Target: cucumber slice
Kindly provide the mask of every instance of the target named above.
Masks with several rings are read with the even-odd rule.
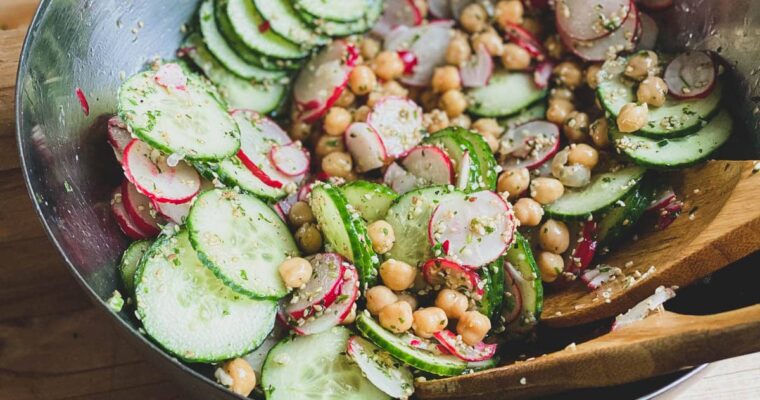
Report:
[[[504,271],[504,259],[502,257],[497,260],[483,267],[477,271],[481,281],[483,282],[483,293],[480,299],[476,303],[479,312],[488,317],[493,321],[501,314],[504,300],[504,289],[505,280]]]
[[[197,161],[219,160],[235,154],[240,146],[240,133],[237,125],[227,113],[226,106],[218,99],[215,89],[196,74],[185,71],[187,81],[185,90],[168,90],[156,82],[156,71],[144,71],[133,76],[123,83],[118,92],[118,115],[129,127],[131,132],[144,142],[165,153],[183,155],[186,160]]]
[[[239,56],[236,51],[232,49],[220,32],[214,13],[214,0],[206,0],[201,6],[199,10],[199,26],[205,42],[208,49],[224,67],[241,78],[260,82],[264,81],[275,82],[287,75],[285,71],[270,71],[251,64],[246,61]]]
[[[635,225],[644,213],[654,199],[654,186],[651,182],[651,177],[645,177],[630,193],[621,199],[623,203],[617,203],[610,208],[599,220],[597,228],[597,240],[599,244],[599,248],[610,247],[627,234]]]
[[[203,71],[212,83],[216,85],[222,98],[226,101],[230,108],[250,110],[265,114],[275,110],[283,101],[286,91],[286,86],[274,83],[254,83],[236,76],[219,63],[209,51],[200,35],[194,34],[188,37],[183,47],[190,48],[186,53],[196,66]]]
[[[427,351],[412,347],[400,337],[381,327],[366,310],[357,316],[356,326],[362,335],[379,347],[387,351],[396,358],[419,370],[441,376],[453,376],[476,370],[490,368],[496,365],[498,359],[494,358],[484,362],[474,363],[466,362],[452,355],[437,354]]]
[[[365,224],[358,214],[349,210],[347,200],[336,187],[328,184],[316,185],[312,190],[309,201],[315,217],[327,243],[336,252],[345,257],[359,269],[363,289],[373,286],[377,278],[379,258],[372,248]]]
[[[297,10],[299,17],[314,29],[318,33],[330,36],[338,37],[342,37],[365,32],[371,28],[379,19],[383,12],[384,0],[365,0],[368,5],[367,12],[361,19],[351,22],[340,22],[323,20],[302,10]]]
[[[390,398],[374,386],[362,373],[361,369],[347,357],[346,352],[350,331],[343,327],[337,327],[319,334],[286,338],[274,347],[268,354],[263,367],[261,383],[267,400],[319,399],[330,400],[338,399],[355,400],[389,399]]]
[[[723,88],[719,80],[714,89],[707,97],[688,100],[679,100],[669,96],[665,104],[660,107],[649,107],[648,122],[642,129],[636,132],[637,135],[654,138],[669,138],[687,135],[698,130],[719,111]],[[604,109],[615,118],[625,104],[637,101],[633,83],[622,75],[628,62],[624,57],[605,62],[599,74],[599,82],[597,90],[597,95]]]
[[[294,8],[304,11],[318,18],[330,21],[349,22],[357,20],[363,17],[366,13],[368,9],[368,4],[366,0],[294,0],[293,3]]]
[[[359,367],[367,378],[379,389],[391,397],[399,399],[407,399],[413,394],[414,390],[413,374],[407,366],[394,359],[391,354],[386,351],[379,348],[365,339],[359,336],[353,336],[348,340],[347,354]]]
[[[446,186],[434,186],[419,189],[406,193],[396,200],[389,209],[385,219],[393,228],[396,239],[394,246],[385,256],[389,259],[394,259],[405,262],[413,266],[419,266],[424,262],[434,257],[433,250],[430,245],[428,234],[428,227],[431,216],[437,205],[457,196],[464,196],[462,192],[455,191]]]
[[[480,134],[459,127],[447,128],[454,129],[461,137],[469,142],[472,146],[478,159],[480,167],[480,175],[483,179],[482,185],[481,189],[496,191],[497,175],[496,169],[497,162],[488,144]]]
[[[135,284],[135,275],[140,263],[141,258],[152,244],[149,240],[140,240],[132,243],[130,245],[123,254],[118,268],[124,287],[130,295],[134,294]]]
[[[632,166],[613,172],[599,174],[586,186],[578,190],[567,190],[563,196],[553,203],[544,207],[545,212],[548,217],[564,220],[579,220],[586,219],[591,215],[604,211],[633,190],[644,175],[647,169],[636,166]]]
[[[520,338],[532,331],[538,323],[543,305],[543,287],[540,272],[537,266],[527,239],[517,232],[514,245],[506,254],[504,258],[506,271],[514,280],[521,293],[511,293],[512,296],[521,296],[521,311],[520,316],[505,327],[508,336],[512,338]]]
[[[547,108],[546,102],[540,101],[510,117],[503,118],[499,119],[499,124],[508,130],[515,127],[532,121],[545,119]]]
[[[236,155],[224,160],[210,168],[217,174],[220,181],[229,187],[237,187],[246,192],[250,193],[267,201],[276,201],[288,195],[283,188],[277,188],[270,186],[263,182],[250,171]]]
[[[704,127],[695,133],[687,136],[673,139],[652,139],[634,135],[627,135],[620,132],[611,123],[609,133],[612,140],[619,151],[637,164],[658,169],[674,169],[694,165],[707,159],[727,141],[731,134],[733,126],[733,122],[728,112],[722,111]]]
[[[468,111],[473,114],[484,117],[507,117],[515,114],[546,97],[547,89],[540,89],[535,86],[532,74],[517,72],[509,72],[501,70],[494,73],[486,86],[473,89],[468,91],[469,102]]]
[[[303,48],[310,49],[318,45],[323,45],[329,43],[330,38],[316,33],[302,20],[299,17],[289,0],[252,0],[261,17],[268,22],[270,29],[290,41],[299,45]]]
[[[368,224],[384,218],[391,205],[398,197],[396,193],[385,185],[360,180],[348,183],[340,188],[349,205],[353,207]]]
[[[461,128],[447,128],[433,134],[424,140],[422,144],[429,144],[434,145],[444,150],[452,161],[457,172],[457,182],[464,182],[457,188],[470,192],[478,191],[486,187],[484,178],[481,174],[482,168],[478,152],[476,151],[475,146],[459,134]],[[469,170],[469,176],[465,180],[461,166],[467,164],[464,160],[466,153],[469,159],[469,168],[464,170]]]
[[[291,234],[287,227],[272,209],[256,197],[226,189],[215,189],[204,192],[196,198],[187,220],[190,239],[202,262],[228,286],[237,292],[252,298],[277,299],[284,297],[288,292],[278,270],[280,263],[290,256],[298,255],[298,250]]]
[[[191,245],[187,231],[183,230],[172,236],[158,239],[144,256],[136,277],[137,314],[149,336],[170,353],[187,362],[213,363],[237,357],[250,352],[261,344],[273,327],[276,315],[276,303],[272,301],[261,301],[249,299],[231,290],[201,263]]]
[[[234,34],[234,38],[226,35],[228,39],[236,39],[249,49],[267,56],[287,60],[295,60],[304,58],[309,54],[307,50],[281,36],[270,29],[263,29],[268,22],[259,12],[251,0],[217,0],[217,8],[216,13],[223,33]],[[227,32],[227,27],[231,28],[231,31]],[[235,43],[236,40],[229,40]]]

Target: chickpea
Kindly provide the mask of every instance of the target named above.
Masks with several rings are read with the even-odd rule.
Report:
[[[564,193],[564,186],[559,180],[552,178],[541,177],[533,179],[530,187],[531,193],[531,197],[540,204],[548,204],[552,203],[561,197]]]
[[[499,149],[500,145],[499,139],[495,136],[491,134],[484,134],[486,135],[482,135],[483,139],[485,140],[489,147],[492,153],[496,153]]]
[[[434,92],[439,93],[443,93],[449,90],[456,90],[461,89],[461,81],[457,67],[451,66],[444,66],[442,67],[435,68],[432,79],[431,84]]]
[[[409,288],[413,285],[418,269],[404,262],[393,259],[388,259],[380,265],[379,272],[382,279],[386,286],[393,290],[401,291]]]
[[[450,125],[450,121],[446,113],[438,109],[435,109],[428,113],[423,114],[423,125],[427,131],[433,133],[446,128]]]
[[[574,145],[571,145],[568,155],[568,160],[569,164],[578,164],[586,166],[588,169],[592,169],[598,164],[599,158],[599,152],[591,146],[583,143]]]
[[[573,91],[567,88],[563,87],[557,87],[551,89],[550,94],[550,102],[552,102],[561,99],[566,100],[571,102],[574,100],[575,96]]]
[[[590,135],[592,140],[596,147],[600,148],[604,148],[608,147],[609,143],[608,128],[608,121],[606,117],[601,117],[590,125]]]
[[[349,85],[352,92],[357,95],[362,96],[367,94],[373,91],[377,84],[377,77],[371,68],[365,65],[359,65],[352,70],[349,76]]]
[[[344,108],[335,106],[328,110],[323,123],[323,128],[328,135],[341,137],[352,121],[352,117],[350,112]]]
[[[278,271],[286,286],[290,288],[297,288],[301,287],[311,279],[313,269],[308,260],[298,257],[294,257],[285,260],[278,266]]]
[[[561,274],[564,268],[564,261],[561,255],[546,251],[539,252],[539,254],[536,261],[540,271],[542,280],[548,283],[555,281],[559,274]]]
[[[572,111],[565,120],[562,127],[564,135],[572,142],[580,142],[588,140],[589,128],[589,119],[588,114],[576,111]]]
[[[502,172],[498,178],[497,183],[497,191],[501,193],[508,193],[508,199],[514,199],[527,190],[530,184],[530,173],[527,168],[521,167],[523,168],[509,168]]]
[[[441,290],[438,294],[435,301],[435,306],[443,310],[449,319],[459,319],[467,310],[469,303],[467,296],[457,291],[447,288]]]
[[[470,45],[467,39],[460,36],[455,36],[450,42],[447,48],[445,55],[446,62],[451,65],[458,66],[469,60],[472,52]]]
[[[368,234],[372,243],[372,246],[376,253],[381,254],[387,253],[393,246],[395,242],[395,235],[392,226],[387,222],[383,220],[379,220],[370,224],[367,229],[368,230]]]
[[[496,31],[491,29],[481,33],[475,34],[472,38],[472,49],[480,49],[481,46],[484,46],[487,52],[492,56],[500,56],[503,54],[504,42]]]
[[[513,43],[505,43],[501,57],[502,63],[506,69],[511,70],[520,71],[528,69],[530,66],[532,61],[530,53],[522,47]]]
[[[477,311],[469,311],[464,313],[457,323],[456,329],[457,333],[461,336],[464,343],[472,346],[476,345],[484,339],[491,328],[491,323],[489,318]]]
[[[410,304],[404,301],[396,301],[395,303],[385,306],[379,313],[379,319],[380,325],[392,332],[397,333],[402,333],[408,331],[412,326],[414,317]]]
[[[229,388],[230,390],[245,397],[249,395],[257,385],[256,377],[253,369],[249,363],[245,359],[239,358],[235,358],[224,363],[222,368],[227,375],[233,380]]]
[[[398,301],[397,295],[386,286],[379,285],[368,289],[365,294],[367,301],[367,308],[372,315],[378,315],[383,308]]]
[[[299,227],[307,223],[311,223],[315,222],[315,218],[312,212],[311,208],[307,202],[299,201],[294,203],[289,211],[288,216],[288,220],[293,227]]]
[[[574,89],[578,87],[582,84],[583,74],[580,67],[577,63],[570,61],[564,61],[556,66],[553,71],[556,83],[559,85],[565,86],[570,89]]]
[[[465,96],[461,91],[457,90],[449,90],[442,95],[439,101],[442,108],[450,118],[458,116],[462,114],[466,110],[467,106],[467,100]]]
[[[450,125],[453,126],[457,126],[466,129],[470,129],[472,124],[472,121],[470,117],[466,114],[462,114],[452,119],[450,119]]]
[[[544,29],[542,23],[537,19],[533,17],[524,16],[523,20],[522,27],[536,37],[542,37]]]
[[[497,23],[503,28],[507,28],[510,24],[521,25],[523,22],[524,8],[522,2],[518,0],[509,0],[507,1],[499,1],[496,5],[495,15]]]
[[[639,103],[646,103],[651,106],[658,107],[662,106],[666,100],[666,96],[668,92],[668,88],[665,82],[662,78],[655,76],[649,76],[639,85],[637,92],[637,98]]]
[[[437,109],[440,102],[440,98],[437,93],[436,93],[431,90],[424,90],[420,95],[420,104],[426,112],[430,112],[435,109]]]
[[[628,63],[624,71],[624,75],[638,81],[642,81],[648,76],[656,74],[656,71],[658,63],[658,57],[656,53],[652,51],[646,50],[647,51],[642,51],[634,55],[628,59]]]
[[[356,319],[357,315],[357,308],[356,303],[354,303],[348,316],[347,316],[339,323],[342,325],[350,325],[354,323]]]
[[[628,133],[637,131],[646,125],[648,118],[648,108],[646,103],[637,106],[635,103],[626,103],[621,109],[616,121],[620,132]]]
[[[356,99],[356,95],[350,90],[343,90],[337,101],[335,102],[335,106],[346,108],[351,108],[354,104]]]
[[[484,7],[477,3],[472,3],[463,9],[460,16],[460,24],[468,33],[475,33],[483,31],[488,26],[488,15]]]
[[[304,140],[310,136],[312,126],[302,121],[292,123],[290,130],[290,135],[291,139],[296,140]]]
[[[542,220],[544,213],[543,206],[531,198],[521,198],[513,205],[515,216],[520,222],[520,226],[537,226]]]
[[[441,309],[437,307],[429,307],[416,310],[413,314],[413,321],[412,328],[417,336],[424,338],[431,338],[436,333],[445,329],[448,324],[448,319],[445,312]]]
[[[550,35],[544,42],[544,47],[548,56],[553,59],[558,60],[563,58],[566,51],[562,42],[559,35]]]
[[[407,293],[402,293],[397,295],[398,297],[398,301],[400,301],[407,302],[410,306],[412,310],[413,311],[417,309],[418,307],[418,303],[417,298]]]
[[[500,137],[504,132],[504,128],[500,126],[497,120],[492,118],[481,118],[472,123],[471,128],[482,135],[491,135],[496,137]]]
[[[383,80],[392,80],[402,75],[405,67],[403,62],[398,54],[392,51],[381,51],[373,61],[373,69],[376,76]]]
[[[321,232],[317,228],[315,224],[307,223],[298,228],[295,234],[296,243],[303,253],[309,255],[318,253],[322,247],[323,241]]]
[[[539,243],[544,250],[559,254],[563,253],[569,248],[569,232],[567,226],[562,222],[556,220],[550,219],[542,225],[539,231]]]
[[[596,89],[598,86],[598,74],[602,67],[598,64],[592,64],[586,69],[585,74],[585,78],[588,85],[591,89]]]
[[[321,164],[323,170],[330,176],[345,177],[349,175],[352,169],[353,165],[351,156],[347,153],[343,152],[332,152],[324,157]]]
[[[329,154],[333,152],[341,152],[345,151],[345,146],[342,138],[328,135],[322,135],[319,139],[315,147],[315,153],[318,157],[322,158]]]
[[[375,58],[380,51],[381,47],[378,41],[368,36],[364,36],[359,44],[359,48],[361,56],[366,60],[371,60]]]
[[[409,90],[396,81],[395,80],[391,80],[383,83],[381,87],[381,91],[384,96],[385,97],[389,96],[406,97],[409,95]]]
[[[563,99],[552,99],[547,110],[546,115],[547,120],[555,124],[563,124],[570,114],[571,112],[575,111],[575,107],[570,101]]]
[[[371,111],[371,109],[369,106],[363,105],[354,110],[353,116],[353,120],[356,122],[366,122],[367,118],[367,117]]]

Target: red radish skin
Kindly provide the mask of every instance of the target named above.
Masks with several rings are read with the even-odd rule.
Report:
[[[584,0],[562,0],[556,3],[555,10],[557,29],[563,32],[571,38],[583,41],[595,40],[608,36],[618,29],[627,20],[634,5],[632,0],[602,0],[591,2]]]
[[[312,279],[302,287],[293,292],[291,301],[287,303],[284,310],[292,320],[305,319],[332,305],[341,293],[343,281],[347,266],[351,267],[340,255],[333,253],[325,253],[312,256],[307,259],[313,267]]]
[[[487,85],[493,73],[494,65],[492,57],[484,45],[481,45],[473,59],[460,66],[460,74],[462,85],[465,87],[482,87]]]
[[[426,282],[435,288],[440,287],[446,287],[455,290],[464,290],[469,293],[478,296],[482,296],[483,290],[480,286],[480,280],[479,276],[473,269],[443,258],[439,258],[429,260],[423,264],[422,271]]]
[[[508,314],[504,313],[502,314],[503,322],[505,324],[509,324],[518,318],[522,312],[522,294],[519,286],[517,283],[517,279],[522,279],[520,273],[513,268],[508,262],[505,268],[505,284],[512,289],[506,292],[505,293],[505,302],[508,295],[513,298],[515,302],[515,306]],[[504,312],[508,311],[504,309]]]
[[[181,67],[175,63],[168,63],[162,65],[156,73],[155,78],[157,83],[165,88],[182,91],[187,91],[187,77]]]
[[[680,215],[683,209],[683,202],[674,200],[663,207],[657,211],[658,213],[657,221],[654,227],[658,230],[663,230],[670,226]]]
[[[297,193],[292,193],[283,199],[277,202],[274,206],[275,211],[280,215],[283,220],[287,222],[286,218],[290,211],[293,205],[298,201],[299,194]]]
[[[493,358],[497,350],[497,344],[488,344],[481,342],[473,346],[468,345],[461,340],[463,339],[451,331],[446,329],[442,331],[435,333],[434,336],[439,343],[449,352],[458,358],[465,361],[472,362],[484,361]]]
[[[305,201],[305,202],[309,200],[312,189],[313,189],[314,183],[310,183],[301,187],[298,192],[298,201]]]
[[[534,71],[534,82],[537,87],[541,89],[544,89],[548,87],[551,76],[552,76],[553,64],[551,61],[543,61],[537,65]]]
[[[450,30],[454,26],[454,22],[449,20],[442,20],[415,27],[409,27],[401,26],[394,29],[385,36],[384,49],[391,51],[408,51],[415,55],[418,62],[411,75],[404,75],[400,79],[405,85],[416,87],[425,87],[429,85],[435,68],[445,64],[445,52],[451,40]]]
[[[367,118],[367,122],[380,137],[385,147],[388,157],[397,158],[416,145],[421,141],[423,132],[422,118],[423,110],[414,102],[404,98],[391,96],[383,99],[376,103],[373,110]]]
[[[301,147],[300,143],[291,143],[283,146],[273,146],[269,153],[269,159],[277,170],[282,174],[293,177],[300,176],[308,172],[310,157],[309,153]]]
[[[565,271],[577,275],[585,271],[591,263],[596,253],[598,243],[596,237],[598,229],[596,221],[586,221],[583,226],[580,238],[575,247],[569,254],[565,266]]]
[[[297,335],[307,335],[320,333],[340,324],[346,319],[351,312],[359,294],[359,277],[355,268],[352,266],[346,268],[341,287],[340,298],[327,308],[320,314],[306,320],[289,320],[288,324]]]
[[[361,122],[355,122],[348,127],[344,135],[344,142],[348,151],[352,156],[356,165],[358,172],[365,172],[383,167],[388,156],[386,148],[381,138],[373,127],[367,123]]]
[[[418,59],[417,59],[416,55],[406,50],[401,50],[397,52],[397,53],[401,59],[404,64],[404,74],[409,75],[413,74],[415,68],[418,63]]]
[[[135,185],[140,192],[153,200],[176,204],[187,202],[199,192],[201,184],[200,177],[195,169],[183,161],[179,161],[175,167],[170,167],[167,163],[167,157],[161,154],[142,141],[135,139],[125,149],[123,160],[123,169],[128,180]]]
[[[513,128],[508,131],[502,136],[499,151],[502,168],[525,167],[532,170],[538,168],[543,165],[557,153],[560,143],[560,131],[556,125],[547,121],[532,121]]]
[[[89,116],[90,110],[89,102],[88,101],[86,96],[84,92],[80,87],[76,87],[75,90],[75,94],[79,102],[85,116],[85,117]]]
[[[153,200],[152,204],[155,210],[162,216],[168,220],[177,224],[182,225],[190,211],[192,204],[192,200],[181,204],[163,203]]]
[[[505,29],[505,34],[509,41],[525,49],[532,57],[537,59],[540,61],[545,58],[545,50],[540,40],[539,40],[530,32],[525,29],[521,26],[513,23],[508,23]]]
[[[378,36],[383,37],[395,28],[401,26],[416,26],[421,24],[423,20],[422,12],[417,7],[413,0],[385,0],[385,11],[379,20],[372,29],[372,33]]]
[[[124,180],[121,187],[122,197],[122,202],[127,212],[141,231],[151,236],[160,234],[159,220],[156,216],[157,212],[154,209],[150,199],[138,192],[136,187],[127,180]]]
[[[129,132],[127,127],[118,116],[111,117],[107,124],[107,139],[113,150],[118,161],[121,162],[123,158],[123,154],[126,147],[132,140],[132,136]]]
[[[654,211],[658,211],[660,210],[672,202],[676,200],[676,195],[672,188],[673,187],[667,187],[657,193],[656,197],[650,204],[645,211],[649,212]]]
[[[354,45],[344,40],[337,40],[322,50],[305,65],[294,84],[293,96],[299,110],[298,119],[311,124],[323,116],[332,105],[336,102],[347,86],[349,76],[355,65],[358,58],[358,51]]]
[[[604,267],[600,266],[596,268],[586,270],[581,276],[581,278],[586,284],[589,289],[594,290],[598,288],[605,283],[615,278],[615,276],[621,273],[621,270],[617,268],[608,266]]]
[[[424,181],[426,185],[453,184],[455,177],[455,170],[452,162],[449,156],[442,150],[435,146],[418,146],[411,149],[405,156],[401,163],[407,172]]]
[[[584,41],[573,37],[558,27],[561,39],[564,45],[577,56],[587,61],[594,62],[601,62],[610,57],[611,52],[616,54],[625,51],[625,52],[634,50],[636,46],[637,34],[639,29],[638,14],[638,10],[631,3],[631,11],[622,26],[608,35],[597,39]]]
[[[283,187],[283,183],[279,181],[275,180],[270,177],[265,173],[241,150],[238,150],[237,156],[250,172],[265,184],[274,188],[278,188],[278,189]]]
[[[111,201],[111,209],[119,227],[124,234],[131,239],[136,240],[146,239],[151,236],[139,229],[139,228],[126,211],[122,199],[121,188],[119,187],[114,190]]]
[[[669,63],[664,72],[664,78],[669,90],[669,94],[678,99],[684,99],[703,98],[709,95],[714,88],[717,80],[718,66],[714,61],[712,56],[706,52],[698,51],[694,51],[681,54]]]

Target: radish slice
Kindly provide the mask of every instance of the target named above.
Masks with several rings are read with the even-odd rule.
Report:
[[[283,221],[287,221],[287,215],[289,214],[290,210],[295,203],[299,201],[297,192],[293,192],[283,199],[274,204],[274,208]]]
[[[372,33],[382,37],[386,36],[390,31],[399,26],[416,26],[421,24],[423,20],[422,12],[418,9],[413,0],[385,0],[385,8],[384,13],[372,29]]]
[[[151,236],[159,235],[160,231],[159,221],[156,210],[154,209],[150,199],[144,195],[138,192],[137,188],[127,180],[124,180],[121,187],[122,193],[122,201],[127,212],[138,227],[144,232]]]
[[[573,39],[586,41],[593,40],[608,36],[622,26],[628,17],[633,5],[632,0],[601,0],[590,2],[586,0],[558,0],[555,9],[557,28]]]
[[[435,68],[445,64],[445,52],[452,37],[451,30],[455,22],[448,20],[443,20],[412,28],[400,27],[395,29],[388,34],[384,44],[384,49],[392,51],[408,51],[415,55],[418,62],[412,75],[403,75],[400,80],[404,83],[411,86],[422,87],[429,85]]]
[[[438,355],[444,355],[451,354],[447,349],[435,340],[428,339],[422,338],[411,333],[406,332],[398,336],[400,339],[410,347]]]
[[[383,177],[383,182],[393,190],[399,194],[404,194],[418,187],[418,181],[416,177],[408,172],[396,163],[392,163],[388,167]]]
[[[680,99],[703,98],[710,94],[715,86],[718,68],[712,57],[708,53],[701,51],[685,52],[671,61],[666,68],[664,74],[664,79],[672,96]]]
[[[380,137],[389,157],[397,158],[416,145],[421,141],[423,132],[422,117],[423,111],[416,103],[410,100],[398,97],[388,97],[379,101],[367,118],[367,122],[377,133]]]
[[[583,41],[572,37],[564,31],[560,30],[560,36],[564,45],[579,57],[587,61],[596,62],[600,62],[616,55],[621,52],[628,51],[632,51],[636,46],[637,35],[639,27],[638,16],[638,12],[635,7],[631,7],[632,11],[621,27],[608,35],[594,40]]]
[[[535,169],[542,165],[558,152],[560,141],[560,133],[558,128],[555,124],[545,121],[532,121],[513,128],[506,132],[501,138],[499,154],[502,160],[501,164],[503,168],[519,167],[525,167],[529,169]]]
[[[444,259],[429,259],[423,266],[423,276],[428,283],[436,289],[444,287],[456,290],[461,290],[478,296],[482,296],[484,290],[479,286],[480,279],[476,272],[457,263]]]
[[[358,57],[358,52],[354,45],[342,40],[336,40],[311,59],[301,71],[294,85],[293,96],[300,112],[299,119],[311,124],[322,116],[337,100],[345,89],[350,74]]]
[[[303,175],[308,171],[310,160],[309,153],[301,147],[300,143],[290,143],[286,145],[277,145],[273,146],[269,153],[269,158],[273,165],[281,173],[293,177]]]
[[[380,168],[384,165],[387,155],[386,149],[383,141],[373,127],[366,123],[362,122],[355,122],[349,126],[344,135],[344,140],[347,149],[352,156],[357,168],[357,171],[361,173]]]
[[[345,269],[339,297],[332,304],[320,313],[306,319],[293,320],[289,320],[289,324],[297,335],[308,335],[320,333],[340,324],[350,313],[358,297],[359,291],[359,276],[356,270],[352,265]]]
[[[164,203],[153,200],[152,203],[157,212],[170,221],[180,225],[184,224],[185,220],[189,214],[192,204],[192,200],[181,204]]]
[[[586,270],[591,263],[596,253],[597,245],[596,235],[597,233],[597,223],[594,221],[587,221],[583,224],[583,228],[575,235],[571,235],[571,237],[578,237],[577,241],[570,243],[576,243],[575,248],[568,253],[565,260],[565,272],[571,273],[577,275]]]
[[[651,312],[659,308],[667,301],[675,297],[676,293],[673,289],[660,286],[655,291],[655,293],[630,309],[625,313],[617,316],[612,326],[611,330],[613,331],[629,325],[637,321],[645,319]]]
[[[424,182],[424,186],[434,185],[453,184],[455,175],[454,168],[451,160],[447,154],[439,148],[434,146],[417,146],[409,151],[400,164],[410,173]]]
[[[126,148],[124,153],[123,166],[127,179],[135,185],[139,191],[153,200],[176,204],[187,202],[199,192],[201,183],[200,177],[195,169],[181,160],[174,166],[169,166],[167,157],[140,140],[134,139]]]
[[[404,65],[404,75],[410,75],[414,73],[414,68],[417,66],[418,62],[416,55],[409,51],[405,50],[401,50],[397,52],[397,53],[401,59]]]
[[[487,85],[492,75],[494,67],[493,60],[485,45],[481,45],[478,50],[474,58],[466,62],[464,65],[460,66],[460,74],[462,85],[466,87],[481,87]]]
[[[505,287],[510,288],[509,290],[505,291],[505,303],[501,317],[504,324],[508,324],[516,320],[522,313],[523,303],[522,294],[520,288],[521,283],[524,279],[521,273],[516,270],[509,262],[505,262]],[[512,308],[508,310],[507,306],[510,304],[510,299],[514,303]]]
[[[450,353],[464,361],[473,362],[489,360],[495,355],[497,348],[497,344],[488,344],[481,342],[473,346],[468,345],[464,343],[461,337],[446,328],[445,330],[435,333],[434,336]]]
[[[461,190],[467,190],[470,183],[470,170],[472,167],[472,159],[469,153],[469,151],[465,151],[460,162],[459,169],[457,173],[457,177],[456,187]]]
[[[537,65],[534,71],[534,82],[539,89],[544,89],[548,87],[551,76],[552,76],[553,64],[551,61],[543,61]]]
[[[655,11],[663,10],[672,6],[673,6],[673,0],[638,0],[638,4],[650,10]]]
[[[112,195],[111,208],[113,214],[122,232],[131,239],[136,240],[145,239],[151,236],[140,229],[135,222],[127,212],[124,205],[122,192],[120,186],[114,190]]]
[[[659,211],[672,202],[676,200],[676,195],[671,186],[667,186],[658,191],[655,197],[645,211],[649,212],[654,211]]]
[[[181,67],[175,63],[168,63],[162,65],[156,73],[155,79],[158,84],[168,89],[173,89],[183,91],[187,90],[187,77]]]
[[[347,264],[340,255],[333,253],[326,253],[312,256],[307,258],[313,268],[311,279],[302,287],[293,292],[291,299],[283,310],[294,320],[305,319],[332,305],[341,293],[343,281]]]
[[[659,31],[658,25],[654,19],[645,13],[639,12],[640,32],[638,43],[636,50],[653,50],[657,42]]]
[[[305,185],[299,189],[298,194],[298,201],[301,201],[308,202],[310,197],[311,192],[314,185],[314,183],[310,183]]]
[[[449,0],[450,7],[452,16],[458,20],[461,15],[462,11],[469,5],[476,2],[478,0]]]
[[[622,271],[618,268],[607,265],[601,265],[596,268],[587,270],[581,275],[581,279],[586,283],[588,288],[593,290],[599,288],[603,284],[614,279],[618,276],[622,274]]]
[[[541,60],[545,57],[545,50],[540,40],[536,38],[533,34],[521,26],[509,22],[505,28],[505,34],[509,41],[523,48],[534,58]]]
[[[678,217],[682,211],[683,207],[683,202],[675,200],[663,207],[658,211],[658,218],[655,227],[658,230],[664,230],[674,222]]]
[[[376,346],[364,338],[357,336],[353,336],[349,338],[346,351],[348,355],[356,364],[369,381],[384,393],[393,398],[400,399],[408,399],[414,391],[414,377],[410,369],[403,364],[398,362],[390,353]]]
[[[118,116],[114,116],[108,120],[107,137],[109,143],[113,149],[116,157],[120,163],[122,160],[124,151],[126,147],[133,139],[126,126]]]
[[[434,17],[438,19],[450,19],[453,15],[449,4],[449,0],[428,0],[427,3],[428,3],[429,13]]]

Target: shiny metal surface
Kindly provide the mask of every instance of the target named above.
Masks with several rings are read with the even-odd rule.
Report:
[[[206,399],[234,399],[239,397],[226,391],[207,378],[210,367],[191,368],[168,356],[136,330],[138,324],[133,315],[111,313],[103,302],[117,288],[115,266],[127,242],[112,219],[108,202],[111,189],[120,181],[121,173],[104,138],[106,116],[114,112],[116,93],[122,79],[140,70],[155,57],[172,57],[183,35],[182,26],[192,18],[200,0],[43,0],[29,32],[22,54],[17,87],[17,136],[28,188],[40,217],[53,241],[84,288],[106,312],[113,316],[124,335],[171,376],[194,397]],[[682,0],[673,10],[661,16],[667,21],[668,31],[662,33],[672,45],[714,49],[725,56],[741,77],[736,94],[738,115],[744,120],[757,156],[760,152],[758,108],[753,99],[760,101],[760,62],[760,3],[752,0]],[[89,103],[89,116],[85,115],[76,95],[76,88],[81,88]]]

